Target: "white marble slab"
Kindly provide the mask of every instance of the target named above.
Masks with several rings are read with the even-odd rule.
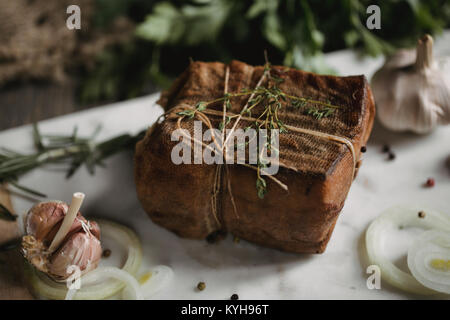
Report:
[[[243,241],[236,245],[229,235],[226,240],[214,245],[201,241],[182,239],[152,223],[147,217],[137,201],[133,181],[132,154],[124,153],[113,157],[107,163],[107,168],[98,168],[95,176],[90,176],[83,167],[71,180],[65,180],[63,173],[51,171],[47,169],[37,170],[23,177],[20,183],[44,191],[51,198],[69,201],[73,191],[84,191],[87,195],[83,210],[85,214],[113,218],[131,226],[138,232],[144,244],[144,267],[165,263],[173,268],[175,277],[168,287],[153,297],[157,299],[227,299],[234,293],[238,293],[241,299],[396,299],[415,298],[383,283],[381,290],[368,290],[366,284],[366,261],[363,237],[368,224],[384,209],[392,205],[412,203],[435,208],[450,214],[450,173],[445,167],[445,159],[450,156],[450,127],[440,128],[430,135],[422,136],[390,133],[376,124],[365,155],[363,165],[352,187],[327,249],[323,255],[295,255],[259,247]],[[126,132],[135,133],[152,124],[163,111],[155,103],[157,95],[145,97],[101,107],[42,122],[41,131],[48,133],[70,133],[74,125],[80,126],[80,133],[90,134],[99,123],[103,125],[99,140]],[[370,76],[381,63],[382,59],[359,59],[353,52],[343,51],[328,55],[327,60],[343,74],[365,74]],[[30,150],[32,143],[30,125],[0,132],[0,145],[22,151]],[[387,253],[399,265],[404,267],[406,249],[413,233],[405,231],[388,239]],[[384,143],[390,144],[397,157],[394,161],[386,161],[387,156],[380,151]],[[15,197],[14,204],[18,212],[24,212],[31,206],[31,202]],[[426,189],[421,186],[428,177],[434,177],[437,183],[434,188]],[[199,293],[195,288],[199,281],[206,281],[206,289]],[[449,48],[439,44],[443,53]]]

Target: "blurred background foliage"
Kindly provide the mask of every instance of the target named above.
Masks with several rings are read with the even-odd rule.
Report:
[[[272,63],[285,65],[321,73],[333,73],[323,61],[323,53],[346,48],[357,48],[361,53],[373,56],[390,53],[394,48],[412,46],[420,36],[426,33],[436,34],[450,25],[450,0],[339,0],[189,0],[158,1],[142,0],[96,0],[96,7],[92,23],[96,28],[107,29],[116,18],[125,16],[134,23],[135,29],[128,41],[106,48],[97,56],[94,67],[81,69],[77,74],[81,78],[80,99],[86,102],[127,99],[149,91],[149,84],[167,87],[175,76],[185,69],[190,60],[214,60],[226,62],[237,59],[253,64],[263,64],[263,51],[267,50]],[[381,30],[368,30],[365,25],[367,17],[366,8],[374,3],[381,8]]]

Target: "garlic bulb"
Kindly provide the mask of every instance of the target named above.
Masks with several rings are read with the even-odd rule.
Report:
[[[46,273],[55,280],[63,280],[70,276],[67,272],[67,266],[74,265],[79,267],[82,274],[96,268],[100,260],[102,253],[100,241],[100,230],[97,223],[88,221],[78,212],[74,221],[65,237],[58,249],[54,252],[49,252],[49,246],[60,228],[69,208],[66,203],[59,201],[52,201],[39,203],[32,207],[27,214],[26,223],[26,234],[22,239],[22,252],[26,259],[39,270]]]
[[[450,123],[450,64],[448,60],[439,62],[434,61],[432,53],[433,41],[432,36],[427,35],[419,39],[416,50],[400,50],[386,61],[382,68],[376,72],[372,79],[372,87],[377,107],[378,118],[384,126],[395,131],[412,131],[418,133],[427,133],[433,130],[436,126]]]

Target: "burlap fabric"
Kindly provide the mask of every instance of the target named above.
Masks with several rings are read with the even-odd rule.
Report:
[[[14,0],[14,1],[0,1],[0,85],[10,81],[30,79],[41,79],[62,81],[66,78],[67,70],[81,65],[90,67],[94,64],[96,55],[109,45],[123,41],[129,38],[134,29],[133,24],[124,18],[117,19],[107,30],[98,30],[94,29],[91,22],[95,9],[95,0]],[[67,7],[73,4],[79,6],[81,10],[81,30],[69,30],[66,26],[66,20],[68,16],[66,12]]]

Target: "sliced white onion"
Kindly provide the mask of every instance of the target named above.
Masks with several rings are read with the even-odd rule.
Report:
[[[151,296],[157,293],[165,287],[166,287],[168,283],[172,280],[173,276],[173,270],[169,267],[164,265],[160,265],[151,269],[151,276],[148,280],[144,275],[139,278],[141,285],[143,291],[146,298]]]
[[[450,233],[445,231],[430,230],[423,233],[415,242],[408,252],[408,266],[415,278],[422,284],[427,287],[442,293],[450,294]]]
[[[78,289],[69,289],[69,291],[68,289],[65,297],[65,300],[73,300],[73,297],[77,290]]]
[[[126,246],[128,250],[127,260],[121,269],[132,275],[136,275],[140,267],[142,259],[142,247],[138,237],[132,230],[122,225],[112,222],[104,220],[96,220],[99,224],[103,237],[109,237]],[[67,287],[65,283],[57,283],[44,274],[36,270],[31,266],[27,264],[25,270],[28,276],[33,290],[42,297],[48,299],[65,299],[68,292]],[[95,300],[104,299],[112,296],[117,293],[125,287],[125,282],[112,278],[110,278],[97,284],[90,284],[85,282],[83,286],[73,294],[72,298],[78,300]],[[81,280],[83,283],[83,278],[87,277],[87,273]]]
[[[145,298],[148,299],[152,296],[157,293],[166,286],[170,282],[173,277],[173,271],[169,266],[160,265],[150,269],[152,270],[141,275],[138,279],[140,284],[141,290]],[[123,299],[128,300],[133,298],[133,295],[130,289],[128,287],[123,290],[122,295]]]
[[[437,293],[435,291],[425,287],[411,275],[401,270],[385,257],[383,253],[384,238],[383,237],[384,232],[391,227],[416,227],[426,229],[435,229],[450,232],[450,217],[442,213],[429,209],[425,209],[421,207],[415,207],[397,206],[386,210],[377,218],[371,223],[366,233],[366,244],[368,256],[370,263],[376,265],[380,268],[382,280],[386,281],[392,285],[412,293],[428,295]],[[425,218],[418,218],[418,211],[422,211],[426,213]]]
[[[134,276],[127,272],[122,269],[115,267],[100,267],[86,274],[82,279],[82,286],[87,284],[90,282],[104,281],[107,279],[115,279],[120,281],[124,284],[127,291],[129,293],[130,299],[135,300],[143,300],[143,296],[140,285]]]

